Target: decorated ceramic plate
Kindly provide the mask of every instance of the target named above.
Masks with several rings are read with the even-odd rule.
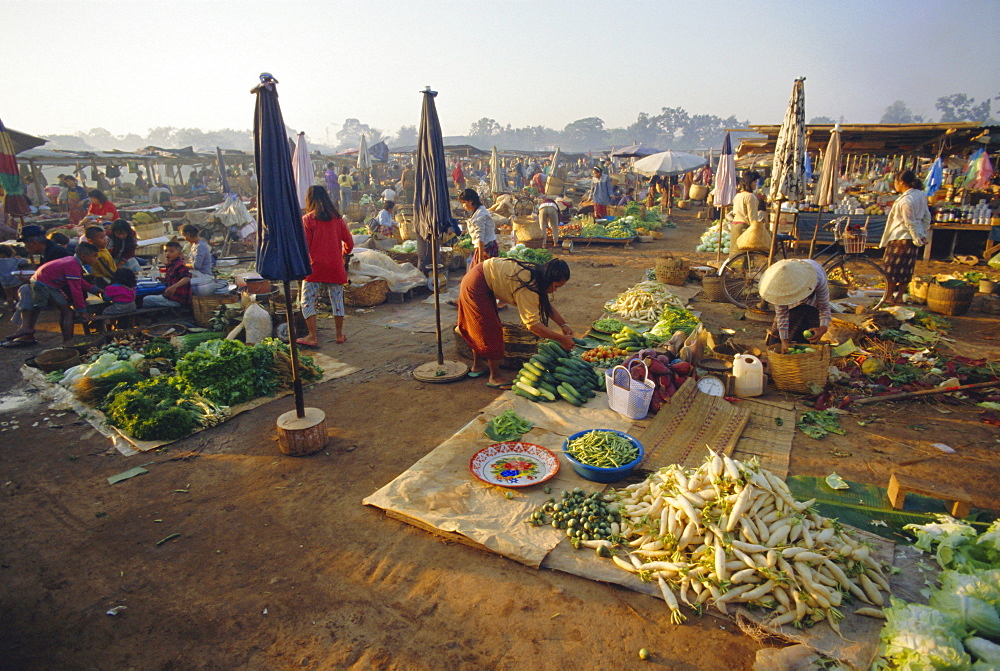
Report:
[[[511,488],[526,487],[541,483],[553,477],[559,470],[559,461],[556,455],[548,449],[534,444],[514,441],[493,444],[477,452],[470,460],[470,470],[474,476],[488,484]]]

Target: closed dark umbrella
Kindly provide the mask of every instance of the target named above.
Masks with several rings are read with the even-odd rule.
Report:
[[[231,190],[226,172],[225,163],[222,154],[221,148],[217,146],[217,159],[220,178],[220,186],[223,194],[231,193]]]
[[[414,371],[414,377],[429,381],[447,381],[463,377],[468,367],[458,362],[444,360],[441,324],[439,286],[439,236],[451,230],[454,226],[451,210],[447,167],[445,161],[442,131],[435,105],[436,93],[428,87],[421,93],[424,95],[415,161],[414,196],[414,225],[418,236],[430,249],[436,323],[437,351],[437,363],[425,364]]]
[[[261,73],[260,84],[250,91],[258,96],[254,116],[254,142],[256,177],[258,185],[258,246],[256,267],[262,277],[283,282],[297,417],[304,417],[305,411],[301,379],[299,375],[294,317],[289,282],[305,279],[312,271],[301,219],[292,169],[291,155],[276,91],[277,80],[267,73]]]

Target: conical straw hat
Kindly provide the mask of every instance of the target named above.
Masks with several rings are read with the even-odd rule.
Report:
[[[759,285],[759,293],[764,300],[773,305],[788,306],[798,303],[813,293],[819,280],[814,267],[808,261],[799,259],[777,261],[763,273]]]

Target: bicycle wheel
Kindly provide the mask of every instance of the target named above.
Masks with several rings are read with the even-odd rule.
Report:
[[[768,254],[760,252],[750,251],[741,253],[725,262],[720,270],[720,274],[724,291],[730,302],[742,308],[757,304],[760,299],[758,286],[760,278],[768,266]]]
[[[842,256],[833,258],[824,265],[829,280],[831,300],[836,300],[848,297],[873,309],[878,308],[888,297],[889,282],[886,274],[878,264],[868,259],[856,256]]]

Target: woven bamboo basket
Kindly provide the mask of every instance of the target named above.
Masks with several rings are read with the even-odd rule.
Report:
[[[930,286],[928,282],[915,278],[910,281],[908,288],[908,292],[911,302],[922,305],[926,303],[929,286]]]
[[[220,306],[238,302],[239,298],[235,295],[231,294],[223,295],[192,296],[192,307],[195,323],[200,327],[207,328],[212,315]]]
[[[537,349],[541,339],[519,324],[505,324],[503,325],[504,343],[504,357],[501,362],[501,368],[513,370],[519,369],[525,362],[537,353]],[[467,358],[472,358],[472,352],[471,348],[458,331],[457,326],[454,330],[455,344],[458,355]]]
[[[386,280],[379,278],[361,285],[348,284],[344,286],[344,301],[346,306],[355,307],[370,307],[383,304],[386,300],[389,287]]]
[[[80,354],[77,350],[70,348],[56,348],[43,351],[35,357],[35,364],[41,371],[48,372],[61,371],[77,365],[81,362]]]
[[[796,354],[781,354],[774,350],[768,352],[769,373],[777,388],[782,391],[800,393],[812,393],[811,383],[820,387],[824,387],[828,379],[831,353],[828,345],[813,345],[816,351],[812,353]]]
[[[701,281],[702,285],[702,290],[701,297],[706,300],[714,302],[728,302],[723,285],[721,277],[712,275],[703,277]]]
[[[418,254],[415,252],[410,253],[402,252],[396,252],[391,250],[385,250],[384,253],[386,254],[396,262],[400,264],[405,263],[410,263],[417,266],[418,260]]]
[[[968,312],[976,292],[976,286],[970,285],[954,288],[944,287],[937,284],[932,284],[928,287],[927,296],[927,307],[931,311],[950,316],[962,315]]]
[[[655,273],[656,281],[665,284],[680,286],[684,285],[688,277],[690,268],[690,263],[687,259],[680,257],[675,257],[669,254],[656,260],[655,269]]]
[[[996,296],[985,296],[980,306],[980,311],[985,314],[997,315],[1000,314],[1000,297]]]

